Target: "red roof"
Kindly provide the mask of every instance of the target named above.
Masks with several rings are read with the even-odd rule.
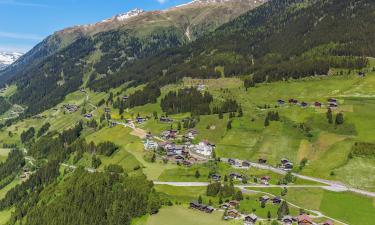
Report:
[[[300,215],[297,217],[297,221],[300,222],[308,222],[312,223],[312,219],[307,215]]]

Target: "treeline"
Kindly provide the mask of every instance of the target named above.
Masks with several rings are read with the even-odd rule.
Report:
[[[163,202],[153,188],[152,182],[146,180],[145,176],[139,175],[124,177],[116,174],[102,173],[88,173],[81,168],[75,171],[73,175],[65,182],[65,186],[69,188],[63,190],[58,196],[51,195],[46,198],[50,200],[45,204],[39,204],[32,208],[27,218],[26,224],[33,225],[58,225],[69,224],[92,225],[112,224],[113,225],[129,225],[133,218],[140,217],[148,213],[151,214],[157,213]]]
[[[355,143],[352,148],[352,152],[351,152],[354,156],[370,158],[375,158],[375,143],[359,142],[355,142]]]
[[[187,88],[176,91],[178,92],[173,91],[169,92],[161,101],[160,105],[161,105],[162,110],[168,114],[177,114],[181,113],[190,112],[195,115],[207,115],[211,114],[210,104],[213,100],[212,95],[206,91],[206,92],[202,93],[195,88]]]

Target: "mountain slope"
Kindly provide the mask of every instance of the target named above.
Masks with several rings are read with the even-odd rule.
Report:
[[[8,66],[14,62],[20,57],[22,56],[22,53],[14,52],[0,52],[0,71]]]
[[[93,80],[104,78],[119,71],[128,63],[156,54],[162,50],[181,46],[200,37],[204,34],[233,19],[250,9],[262,4],[262,1],[248,0],[235,1],[211,2],[197,1],[162,11],[145,12],[141,10],[132,11],[126,14],[121,14],[95,24],[73,27],[57,32],[46,39],[1,74],[0,81],[17,84],[19,90],[13,97],[14,102],[28,106],[27,113],[34,114],[42,111],[61,101],[70,92],[78,89],[83,84],[83,78]]]
[[[366,56],[374,56],[375,52],[374,39],[375,25],[371,21],[375,7],[375,2],[367,0],[354,1],[348,0],[289,0],[283,1],[273,0],[253,10],[222,26],[215,31],[182,48],[171,49],[137,62],[118,73],[91,82],[90,87],[96,90],[103,90],[114,87],[121,83],[135,79],[139,83],[154,82],[145,92],[158,93],[154,89],[187,76],[204,78],[221,76],[215,71],[218,66],[224,67],[224,76],[253,75],[248,77],[253,83],[279,80],[316,75],[326,75],[331,68],[361,69],[368,64]],[[139,95],[140,99],[145,95]]]

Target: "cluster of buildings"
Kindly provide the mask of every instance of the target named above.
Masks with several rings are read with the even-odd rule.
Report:
[[[288,160],[289,159],[284,158],[280,160],[281,163],[280,168],[286,171],[288,171],[292,170],[294,165],[293,164],[293,163]]]
[[[309,216],[305,214],[302,214],[296,217],[293,217],[289,215],[284,216],[281,220],[281,221],[283,224],[284,225],[290,225],[294,224],[303,225],[334,225],[334,222],[330,220],[320,223],[315,223]]]
[[[292,98],[287,101],[289,102],[287,103],[296,105],[298,104],[303,108],[308,107],[310,104],[304,101],[300,102],[296,99],[294,99]],[[332,98],[328,98],[330,99],[327,99],[327,107],[333,109],[337,108],[338,107],[338,103],[337,99]],[[324,104],[318,101],[315,101],[312,105],[317,108],[321,108],[323,105]],[[287,102],[284,100],[280,99],[276,101],[279,105],[283,105]]]
[[[79,106],[72,104],[66,104],[64,105],[63,106],[63,107],[66,111],[70,113],[74,113],[74,112],[78,111],[79,107]]]
[[[192,202],[190,202],[190,207],[191,209],[195,209],[206,213],[212,213],[215,209],[211,206],[206,205],[199,203],[196,201]]]

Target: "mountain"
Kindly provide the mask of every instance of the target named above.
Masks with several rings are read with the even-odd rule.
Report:
[[[0,70],[1,70],[8,66],[14,62],[23,55],[21,54],[23,53],[13,52],[0,52]]]
[[[13,97],[13,101],[28,106],[27,113],[38,113],[60,102],[66,94],[76,90],[88,79],[92,81],[118,72],[129,63],[156,54],[165,49],[179,47],[193,41],[214,30],[221,25],[262,4],[264,1],[254,0],[245,0],[233,1],[196,1],[183,5],[160,11],[151,11],[147,12],[137,9],[93,24],[76,26],[59,31],[48,37],[18,60],[16,64],[9,67],[0,74],[0,83],[15,83],[19,88],[17,92]]]
[[[157,54],[135,62],[117,73],[111,74],[101,79],[92,80],[89,84],[89,88],[102,91],[115,87],[125,82],[136,80],[136,83],[149,83],[142,93],[138,92],[131,101],[138,105],[156,101],[156,96],[161,86],[178,81],[184,77],[215,78],[222,76],[241,76],[248,80],[247,84],[252,85],[256,83],[292,79],[317,75],[327,75],[333,68],[350,69],[360,69],[368,65],[367,57],[375,57],[375,51],[374,40],[375,24],[370,21],[375,10],[375,2],[368,0],[353,1],[349,0],[272,0],[256,8],[221,26],[213,32],[203,36],[190,44],[177,48],[169,49]],[[223,74],[219,73],[218,68],[223,68]]]

